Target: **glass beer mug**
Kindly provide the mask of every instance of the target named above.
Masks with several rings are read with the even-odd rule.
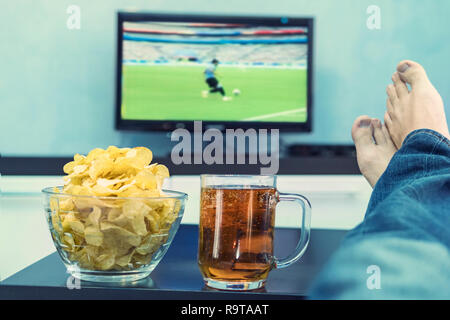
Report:
[[[201,184],[200,216],[199,231],[198,264],[206,285],[213,288],[225,290],[254,290],[264,286],[270,270],[277,268],[285,268],[299,260],[306,250],[309,241],[311,209],[309,201],[301,195],[295,194],[280,193],[276,188],[276,176],[215,175],[201,175]],[[273,255],[274,226],[276,206],[279,201],[295,201],[301,206],[302,228],[301,236],[294,252],[282,260]]]

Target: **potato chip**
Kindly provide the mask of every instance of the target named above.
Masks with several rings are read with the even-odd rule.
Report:
[[[112,268],[114,266],[115,262],[115,254],[112,252],[108,252],[110,253],[106,253],[99,255],[96,259],[95,266],[100,270],[108,270]]]
[[[98,180],[97,178],[96,184],[103,187],[107,187],[114,188],[114,185],[116,185],[127,181],[127,179],[113,179],[99,178]]]
[[[104,235],[97,226],[89,226],[85,228],[84,233],[85,239],[87,244],[94,246],[100,246],[104,243],[103,242]]]
[[[126,153],[126,157],[125,158],[129,160],[129,164],[135,168],[138,169],[142,169],[150,163],[152,159],[152,153],[149,149],[141,147],[137,147],[130,150]]]
[[[77,153],[73,160],[65,165],[63,169],[65,173],[63,193],[76,196],[62,199],[50,199],[52,232],[52,236],[58,238],[61,245],[68,255],[68,259],[89,270],[131,270],[150,263],[152,257],[167,240],[170,227],[177,217],[180,207],[173,199],[156,199],[164,195],[162,186],[165,179],[169,177],[169,172],[166,166],[157,163],[151,164],[153,156],[151,151],[145,147],[125,148],[110,146],[106,150],[99,148],[91,150],[86,157]]]
[[[76,218],[72,212],[65,216],[63,221],[62,224],[63,229],[65,232],[70,231],[72,231],[79,234],[83,234],[84,232],[84,224]]]
[[[116,264],[121,267],[125,267],[129,265],[131,261],[131,259],[135,251],[136,250],[132,250],[131,252],[127,254],[120,257],[116,258],[115,263]]]
[[[134,182],[135,180],[135,185],[140,188],[145,190],[148,189],[156,189],[158,186],[158,179],[152,172],[145,170],[143,170],[138,173],[135,177]]]
[[[94,205],[92,208],[92,212],[89,213],[87,218],[86,221],[86,225],[91,225],[97,227],[95,228],[99,228],[99,224],[101,215],[101,209],[97,206]]]
[[[69,174],[71,174],[73,172],[73,168],[77,165],[75,161],[71,161],[64,165],[63,169],[64,173]]]
[[[105,176],[114,170],[114,161],[111,159],[104,157],[105,158],[93,160],[91,164],[88,171],[90,179],[96,180],[98,177]]]
[[[121,155],[125,153],[130,149],[128,148],[123,148],[121,149],[115,146],[109,146],[106,150],[106,151],[110,156],[112,158],[116,158]]]
[[[74,208],[74,204],[71,198],[67,198],[69,199],[60,199],[59,203],[59,207],[61,211],[68,212],[73,210]]]
[[[108,210],[107,216],[107,220],[110,222],[115,222],[113,221],[122,215],[122,209],[120,208],[112,208]]]
[[[123,246],[123,243],[127,243],[132,246],[137,246],[141,243],[141,238],[140,236],[129,231],[124,228],[120,227],[108,222],[102,222],[100,228],[103,233],[105,238],[104,240],[107,246],[111,248],[118,246],[121,247]]]
[[[85,248],[70,254],[69,256],[69,260],[78,262],[79,266],[82,268],[84,268],[92,270],[96,270],[94,263],[94,259],[88,255]]]
[[[64,232],[63,229],[59,213],[58,211],[53,211],[52,215],[51,216],[51,221],[54,229],[58,234],[62,234]]]
[[[75,247],[75,242],[71,234],[67,233],[65,233],[62,240],[65,245],[67,246],[67,250],[72,251],[74,251]]]
[[[122,214],[122,211],[118,211],[119,213],[118,215],[114,213],[115,214],[109,214],[108,217],[108,222],[110,222],[117,226],[125,228],[129,224],[129,220],[126,216]]]
[[[151,260],[152,256],[151,254],[142,255],[136,253],[133,257],[132,263],[133,262],[136,266],[137,267],[141,267],[141,266],[149,264]]]
[[[145,216],[151,209],[147,206],[141,201],[136,200],[136,201],[130,200],[125,202],[122,208],[124,216],[129,219],[129,224],[133,232],[139,235],[143,236],[147,234],[147,227],[145,221]]]
[[[156,216],[151,214],[146,215],[146,217],[149,224],[150,229],[152,233],[157,233],[159,230],[160,229],[159,224],[159,218],[156,218]]]
[[[83,247],[84,251],[88,256],[89,259],[93,261],[95,258],[96,257],[98,256],[101,249],[97,246],[96,246],[87,245]]]
[[[141,245],[140,246],[136,248],[136,252],[142,255],[150,254],[155,252],[159,247],[162,244],[163,234],[150,234],[144,238]]]
[[[86,162],[91,162],[101,157],[102,156],[107,154],[108,153],[104,150],[100,148],[96,148],[92,150],[91,150],[86,157]]]

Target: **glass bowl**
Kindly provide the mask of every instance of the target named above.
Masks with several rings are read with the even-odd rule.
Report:
[[[81,280],[101,282],[113,282],[134,281],[148,277],[161,260],[167,251],[179,227],[184,211],[187,194],[168,190],[163,190],[164,195],[160,197],[108,197],[62,194],[62,187],[50,187],[43,189],[45,214],[54,244],[69,274]]]

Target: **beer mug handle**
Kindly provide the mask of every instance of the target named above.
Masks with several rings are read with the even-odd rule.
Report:
[[[301,205],[302,209],[302,221],[301,236],[299,241],[294,252],[285,258],[281,259],[274,257],[274,264],[275,268],[279,269],[287,267],[299,260],[305,252],[309,242],[310,236],[311,205],[309,201],[306,197],[297,194],[279,193],[279,202],[284,201],[292,201],[296,202]]]

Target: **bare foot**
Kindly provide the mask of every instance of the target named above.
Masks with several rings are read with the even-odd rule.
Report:
[[[376,183],[387,167],[392,157],[397,150],[392,140],[386,127],[377,119],[372,119],[367,116],[360,116],[355,121],[352,128],[352,137],[356,147],[357,155],[357,161],[361,172],[372,187],[374,187]]]
[[[406,60],[399,63],[397,70],[392,77],[393,84],[390,84],[387,88],[387,109],[384,119],[392,139],[397,147],[400,148],[404,140],[409,133],[417,129],[421,129],[425,128],[435,130],[450,139],[450,136],[445,115],[443,102],[439,94],[429,80],[423,67],[415,62]],[[411,86],[411,90],[407,87],[407,83]]]

